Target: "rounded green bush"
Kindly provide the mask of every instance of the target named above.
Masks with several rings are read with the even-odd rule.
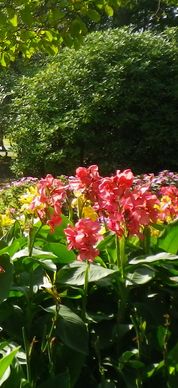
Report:
[[[70,49],[65,49],[57,56],[48,60],[39,68],[35,75],[23,77],[15,92],[15,96],[12,102],[12,118],[9,131],[16,146],[17,157],[14,164],[15,171],[30,175],[41,175],[47,172],[58,174],[65,173],[73,173],[75,168],[79,165],[99,164],[102,173],[108,173],[117,168],[131,167],[135,172],[158,171],[162,169],[178,170],[178,159],[177,155],[178,143],[177,129],[178,115],[178,51],[170,32],[158,35],[148,32],[131,34],[127,29],[116,29],[89,34],[81,48],[77,51]]]

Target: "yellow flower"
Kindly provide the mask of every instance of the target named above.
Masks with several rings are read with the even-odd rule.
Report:
[[[32,186],[28,188],[26,192],[22,195],[21,195],[19,199],[20,203],[25,204],[30,204],[36,195],[38,194],[37,187]]]
[[[82,212],[82,216],[85,218],[89,218],[93,221],[96,221],[98,217],[98,216],[94,209],[90,206],[84,206]]]
[[[22,212],[26,211],[30,213],[32,212],[29,208],[29,206],[33,200],[38,194],[38,191],[36,186],[30,186],[24,194],[20,196],[19,201],[22,204],[21,209]]]
[[[79,196],[79,192],[75,192],[75,197],[72,201],[71,204],[72,208],[79,207],[81,208],[86,202],[86,200],[85,195],[84,195],[80,193],[80,194]]]
[[[8,212],[4,213],[6,214],[0,214],[0,223],[1,227],[6,227],[10,226],[14,223],[14,219],[11,218]]]

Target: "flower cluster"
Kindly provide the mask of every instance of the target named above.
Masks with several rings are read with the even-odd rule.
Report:
[[[76,176],[74,177],[69,177],[69,187],[72,191],[77,192],[85,193],[88,199],[89,199],[93,201],[97,200],[98,188],[101,178],[98,171],[98,166],[96,165],[91,165],[91,166],[87,168],[83,167],[80,167],[76,169]]]
[[[99,240],[102,237],[99,233],[101,227],[98,221],[93,221],[88,218],[84,218],[86,219],[81,219],[73,226],[69,225],[65,230],[66,238],[67,236],[68,247],[71,251],[71,249],[75,249],[79,252],[77,256],[78,260],[84,260],[93,261],[95,258],[99,253],[98,249],[96,249],[96,245]]]
[[[158,208],[159,201],[155,194],[152,194],[148,189],[144,188],[141,189],[133,188],[133,181],[134,177],[130,169],[121,172],[118,170],[115,176],[102,179],[99,188],[99,197],[98,208],[101,214],[105,215],[108,228],[116,233],[120,237],[123,235],[137,235],[141,237],[143,233],[143,227],[147,226],[151,223],[156,222],[158,215],[157,206]]]
[[[60,179],[55,179],[52,175],[48,174],[47,176],[39,181],[37,185],[38,194],[34,196],[34,197],[29,207],[29,209],[35,213],[40,219],[43,223],[47,223],[50,227],[53,232],[55,227],[61,223],[62,204],[66,196],[66,187]]]
[[[160,201],[160,219],[167,222],[170,222],[174,220],[178,217],[178,189],[176,186],[170,185],[172,186],[164,186],[160,188],[160,192],[159,193],[161,198]]]
[[[50,230],[53,232],[56,226],[60,224],[62,212],[70,215],[70,219],[75,225],[66,227],[65,232],[69,249],[75,249],[78,253],[78,259],[92,261],[98,255],[97,244],[101,237],[101,230],[110,231],[114,232],[119,237],[137,236],[140,238],[144,238],[144,229],[149,228],[154,234],[154,224],[160,224],[164,225],[178,218],[178,189],[176,186],[177,175],[166,171],[164,171],[157,176],[153,174],[145,174],[141,177],[135,177],[129,168],[123,171],[117,170],[114,176],[107,177],[103,177],[99,175],[98,166],[94,165],[87,168],[83,167],[77,168],[75,177],[65,177],[65,180],[55,178],[49,174],[30,187],[29,184],[33,183],[32,178],[24,179],[22,183],[28,183],[27,191],[21,195],[19,201],[22,206],[19,213],[15,210],[17,215],[21,217],[26,214],[30,217],[38,217],[42,223],[50,226]],[[1,227],[10,226],[16,220],[12,211],[7,214],[1,216]]]

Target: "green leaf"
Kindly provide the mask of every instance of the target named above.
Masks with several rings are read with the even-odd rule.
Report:
[[[165,366],[163,359],[160,363],[156,363],[152,365],[152,367],[147,373],[147,377],[150,378],[161,369]]]
[[[157,264],[156,263],[160,264],[161,262],[168,261],[168,262],[171,261],[178,260],[178,255],[174,255],[169,253],[163,252],[162,252],[155,255],[145,256],[140,256],[133,259],[128,263],[131,264],[137,264],[144,263],[142,264],[153,263]]]
[[[134,349],[130,351],[125,351],[121,356],[119,359],[119,362],[124,363],[129,363],[127,362],[131,360],[130,359],[138,355],[138,349]]]
[[[159,248],[160,248],[167,252],[174,254],[178,253],[178,221],[168,225],[165,230],[161,237],[158,240],[158,244]]]
[[[57,282],[63,284],[68,284],[78,286],[84,285],[85,279],[85,274],[87,266],[87,262],[76,262],[62,268],[62,269],[58,271],[57,276]],[[113,276],[118,271],[116,270],[111,270],[100,266],[95,264],[90,264],[88,275],[88,281],[90,282],[94,282],[102,279],[108,276]]]
[[[160,325],[159,325],[157,329],[157,337],[160,348],[163,349],[167,342],[169,337],[170,337],[171,334],[167,327]]]
[[[76,261],[76,256],[74,252],[71,250],[70,252],[65,245],[58,242],[48,242],[44,247],[44,249],[47,249],[55,255],[58,258],[54,261],[63,264],[67,264],[73,262],[75,259]]]
[[[95,22],[99,22],[100,20],[100,15],[97,11],[93,9],[89,9],[87,12],[87,17],[88,15],[90,19]]]
[[[5,53],[2,53],[1,56],[0,61],[2,66],[4,67],[8,66],[7,65],[5,58]]]
[[[105,11],[108,16],[111,17],[113,16],[114,12],[112,7],[107,4],[105,7]]]
[[[3,378],[4,375],[10,366],[19,349],[19,347],[18,347],[14,349],[13,349],[10,353],[6,355],[1,359],[0,360],[0,385],[2,385],[2,384],[5,380]],[[8,374],[7,379],[9,376]]]
[[[33,258],[44,259],[54,259],[57,257],[51,252],[43,251],[39,249],[35,248],[33,248],[32,255]],[[29,251],[27,247],[17,252],[13,255],[12,260],[15,260],[19,258],[25,257],[29,257]]]
[[[88,334],[86,326],[80,317],[76,314],[70,309],[66,306],[62,305],[60,305],[57,322],[56,327],[56,333],[57,335],[62,341],[65,345],[74,350],[81,353],[86,354],[88,353]],[[56,312],[56,306],[51,306],[51,307],[44,309],[48,312],[55,314]]]
[[[12,18],[9,19],[10,23],[14,26],[12,27],[17,27],[18,23],[18,21],[17,14],[14,14]]]
[[[97,246],[97,247],[100,251],[103,250],[104,250],[111,246],[113,247],[113,243],[115,246],[115,234],[110,234],[107,236],[102,240],[101,240]]]
[[[77,36],[81,34],[82,32],[86,34],[87,32],[87,28],[84,22],[78,17],[79,18],[74,19],[71,24],[70,29],[71,34],[75,36],[75,35]]]
[[[126,278],[127,278],[126,285],[143,284],[144,284],[150,281],[155,275],[155,271],[152,269],[146,266],[143,266],[138,268],[133,272],[131,273],[127,273]]]

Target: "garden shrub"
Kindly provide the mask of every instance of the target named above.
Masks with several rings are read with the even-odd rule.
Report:
[[[158,35],[148,32],[130,34],[128,30],[122,29],[117,29],[89,34],[81,48],[77,51],[70,49],[65,49],[58,55],[52,59],[45,59],[44,63],[35,74],[23,77],[16,89],[12,105],[12,113],[9,122],[9,133],[16,145],[17,157],[14,164],[14,170],[18,173],[41,175],[47,172],[58,174],[62,171],[67,174],[73,173],[77,165],[85,165],[98,163],[103,173],[108,173],[117,168],[125,168],[129,166],[136,172],[151,171],[157,172],[162,169],[178,170],[177,149],[177,139],[178,95],[177,91],[178,73],[178,60],[177,49],[174,38],[174,31]]]

